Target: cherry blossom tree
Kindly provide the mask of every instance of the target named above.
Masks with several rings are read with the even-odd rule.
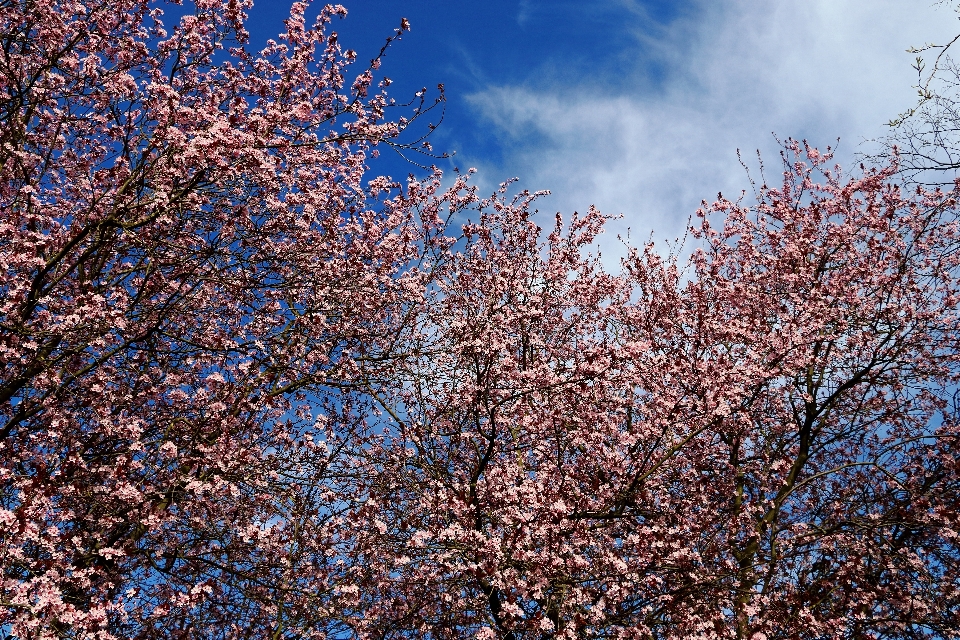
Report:
[[[342,50],[328,24],[345,9],[325,6],[311,24],[306,3],[294,3],[284,34],[257,54],[246,45],[246,0],[198,0],[188,8],[146,0],[92,2],[0,0],[0,586],[0,632],[11,638],[750,638],[943,638],[960,636],[960,465],[957,454],[960,263],[957,191],[905,191],[894,183],[896,165],[846,178],[817,150],[789,143],[782,184],[758,187],[755,206],[723,199],[704,207],[690,233],[698,248],[687,262],[646,247],[629,249],[620,272],[607,271],[595,250],[606,219],[593,209],[543,233],[533,208],[537,193],[509,197],[509,183],[485,200],[458,174],[445,189],[440,171],[402,184],[366,174],[378,149],[423,147],[410,127],[432,109],[423,92],[393,121],[378,58],[348,81],[355,54]]]
[[[721,199],[703,210],[691,231],[699,246],[686,266],[647,247],[632,251],[620,275],[607,274],[590,250],[604,220],[595,210],[544,237],[530,217],[528,197],[510,201],[504,193],[479,204],[480,220],[464,227],[463,247],[439,274],[429,303],[403,333],[420,359],[404,361],[393,386],[375,390],[386,430],[371,455],[380,472],[367,474],[369,499],[359,513],[358,540],[368,571],[355,598],[363,637],[484,638],[946,638],[960,635],[960,476],[957,409],[952,400],[958,373],[960,241],[955,192],[901,192],[892,167],[845,179],[818,151],[790,142],[782,185],[759,187],[756,206]]]
[[[250,0],[199,0],[188,8],[145,0],[97,2],[12,0],[0,3],[0,548],[0,631],[15,638],[320,637],[343,626],[336,599],[345,541],[341,513],[351,507],[351,479],[343,456],[362,445],[364,423],[351,398],[356,381],[392,358],[391,337],[424,277],[417,262],[437,236],[438,175],[402,191],[390,179],[365,177],[367,159],[385,145],[421,145],[400,135],[430,108],[422,93],[397,122],[386,118],[392,103],[373,79],[379,58],[351,82],[345,75],[356,54],[342,49],[327,24],[346,10],[326,5],[309,25],[307,3],[294,3],[284,34],[256,54],[247,50],[244,23]],[[387,45],[408,27],[405,19]]]

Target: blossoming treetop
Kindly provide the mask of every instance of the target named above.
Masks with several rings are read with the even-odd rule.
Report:
[[[790,142],[781,185],[759,187],[754,207],[722,199],[704,208],[691,232],[699,248],[687,264],[640,247],[612,274],[590,253],[606,219],[593,209],[543,234],[528,193],[480,198],[461,176],[444,190],[439,172],[401,184],[368,175],[367,159],[386,145],[404,145],[404,131],[431,107],[417,100],[396,120],[373,65],[347,81],[354,53],[342,51],[328,24],[345,10],[328,5],[308,27],[305,3],[294,4],[283,35],[258,54],[246,50],[245,0],[201,0],[172,20],[149,0],[13,2],[0,4],[0,631],[15,638],[854,638],[945,638],[960,630],[960,465],[956,454],[960,249],[956,193],[900,190],[889,167],[845,178],[817,150]]]

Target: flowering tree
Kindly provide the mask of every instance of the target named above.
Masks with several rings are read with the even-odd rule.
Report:
[[[366,179],[366,161],[430,108],[421,98],[405,119],[388,120],[391,103],[372,77],[380,58],[348,84],[345,71],[354,58],[326,29],[341,7],[325,7],[308,27],[305,3],[294,4],[284,35],[256,55],[245,48],[245,0],[203,0],[172,21],[150,0],[96,3],[0,1],[0,630],[13,638],[750,638],[946,638],[960,630],[960,464],[956,455],[960,250],[956,192],[904,192],[892,185],[890,168],[847,179],[827,169],[829,156],[792,144],[782,186],[760,188],[756,207],[722,199],[702,212],[692,233],[700,246],[686,266],[652,249],[632,250],[616,275],[589,252],[605,221],[594,209],[543,236],[530,211],[535,195],[478,197],[461,176],[444,191],[439,172],[401,187],[384,178]],[[454,238],[449,216],[474,216]]]
[[[621,276],[608,275],[587,251],[603,221],[593,210],[542,239],[524,200],[480,202],[480,221],[465,227],[464,247],[439,274],[432,301],[403,334],[421,359],[404,362],[394,386],[377,394],[389,430],[372,456],[385,472],[370,473],[358,544],[371,570],[354,599],[368,637],[499,638],[946,638],[960,634],[960,474],[957,411],[951,400],[958,373],[960,242],[955,193],[903,192],[891,183],[892,167],[850,180],[826,169],[830,157],[792,143],[782,186],[761,188],[754,208],[722,199],[705,210],[693,232],[700,244],[685,270],[652,250],[632,251]]]
[[[86,637],[304,637],[338,628],[338,610],[329,606],[338,583],[339,513],[351,505],[349,474],[334,474],[344,453],[360,444],[362,426],[349,395],[360,373],[392,358],[390,338],[422,276],[415,265],[439,223],[427,203],[438,188],[436,177],[401,196],[384,177],[364,183],[365,160],[380,143],[398,145],[402,130],[430,108],[421,101],[397,123],[384,118],[391,103],[372,80],[379,59],[350,84],[343,75],[355,56],[324,29],[344,8],[325,6],[309,27],[304,3],[295,3],[283,35],[257,55],[246,51],[243,25],[249,0],[199,0],[178,19],[164,21],[163,4],[144,0],[90,2],[13,0],[0,3],[0,555],[0,631],[18,638]]]

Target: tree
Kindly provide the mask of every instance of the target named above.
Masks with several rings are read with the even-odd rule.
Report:
[[[883,148],[881,155],[887,155],[895,146],[900,157],[899,165],[902,175],[910,181],[933,185],[952,185],[959,175],[960,161],[960,67],[951,55],[951,50],[960,38],[960,34],[945,44],[928,43],[921,47],[911,47],[907,52],[917,54],[913,67],[917,74],[918,103],[889,122],[891,134],[882,140]],[[941,0],[937,5],[954,4],[954,10],[960,13],[960,3],[951,3]]]
[[[349,85],[344,75],[354,58],[326,28],[342,7],[326,6],[308,28],[305,3],[294,3],[284,36],[257,55],[245,49],[246,0],[202,0],[171,22],[151,0],[85,3],[0,0],[0,563],[0,631],[13,638],[708,638],[946,638],[960,634],[960,464],[957,457],[960,260],[957,191],[904,191],[893,183],[896,165],[844,179],[818,151],[790,143],[782,186],[761,186],[755,207],[722,199],[703,210],[691,233],[700,246],[687,265],[650,247],[631,249],[620,273],[609,273],[591,249],[606,219],[593,209],[544,236],[531,209],[537,194],[479,196],[462,175],[444,190],[439,171],[401,186],[384,177],[366,178],[366,161],[430,109],[422,95],[396,123],[385,117],[392,104],[374,78],[379,57]]]
[[[791,142],[781,187],[762,187],[755,207],[721,199],[702,212],[692,232],[701,244],[686,268],[649,248],[632,252],[621,275],[609,275],[587,251],[604,220],[594,210],[542,239],[524,200],[486,200],[478,223],[465,226],[464,246],[438,277],[432,300],[403,335],[421,359],[405,361],[394,384],[378,393],[388,431],[372,455],[383,471],[368,475],[370,499],[357,530],[371,573],[357,600],[367,637],[482,638],[943,638],[960,636],[960,488],[957,407],[951,400],[958,376],[960,230],[955,192],[904,192],[892,183],[895,166],[847,179],[828,169],[829,156]]]
[[[0,631],[18,638],[318,637],[341,624],[329,603],[338,585],[342,511],[351,505],[350,479],[334,474],[346,452],[361,446],[363,420],[352,411],[350,392],[360,374],[392,358],[390,338],[423,277],[415,265],[440,226],[431,202],[440,187],[436,175],[402,193],[388,178],[365,179],[365,164],[378,145],[403,146],[401,132],[431,108],[421,97],[397,123],[385,118],[392,103],[372,79],[379,57],[350,84],[344,77],[356,54],[342,50],[327,24],[346,10],[326,5],[309,27],[306,3],[294,3],[283,36],[256,55],[245,49],[247,0],[199,0],[189,10],[148,0],[91,2],[12,0],[0,3],[0,416]],[[164,19],[164,6],[183,17]]]

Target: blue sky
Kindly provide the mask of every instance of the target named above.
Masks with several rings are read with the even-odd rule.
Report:
[[[371,58],[402,17],[410,19],[412,30],[388,54],[383,71],[395,81],[391,94],[400,100],[419,88],[445,83],[448,101],[446,119],[432,140],[439,151],[456,152],[455,165],[480,169],[477,180],[487,190],[505,178],[521,177],[521,187],[553,191],[540,210],[570,212],[594,204],[607,213],[624,215],[611,231],[621,233],[628,227],[643,240],[652,231],[660,239],[676,236],[701,200],[737,193],[749,185],[735,154],[738,147],[755,166],[755,150],[761,150],[768,168],[776,168],[777,146],[772,136],[806,138],[822,148],[840,138],[839,159],[848,165],[856,152],[871,148],[865,141],[885,135],[884,123],[914,103],[911,45],[947,40],[960,28],[955,13],[931,0],[598,0],[587,2],[520,0],[459,1],[455,0],[356,0],[344,2],[350,16],[334,24],[344,46],[357,50],[363,60]],[[278,32],[289,4],[284,0],[259,0],[250,16],[255,44]],[[389,171],[404,174],[411,169],[390,164]]]

